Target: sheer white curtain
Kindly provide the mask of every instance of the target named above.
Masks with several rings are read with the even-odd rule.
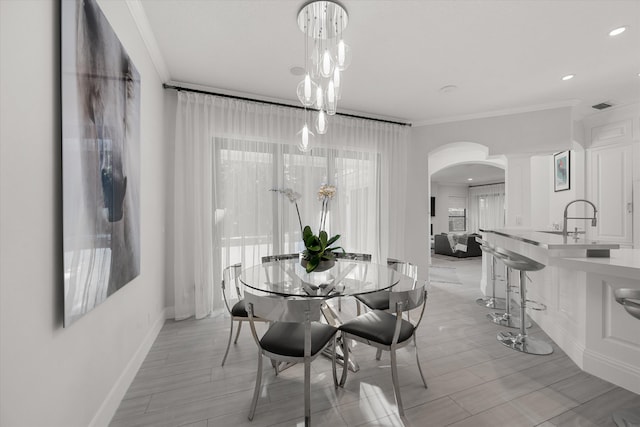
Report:
[[[486,185],[474,187],[469,187],[468,193],[469,203],[469,216],[468,220],[469,224],[468,230],[470,233],[477,232],[481,228],[503,228],[505,224],[505,184],[500,184]]]
[[[284,195],[269,190],[290,188],[301,195],[298,204],[303,225],[310,225],[314,232],[318,233],[321,205],[317,198],[318,187],[324,183],[335,185],[338,193],[330,203],[326,229],[330,235],[341,234],[340,245],[348,251],[372,253],[376,260],[403,256],[404,214],[406,199],[406,158],[409,129],[403,126],[337,116],[331,117],[328,134],[313,138],[311,153],[302,153],[297,150],[298,133],[304,121],[304,110],[179,91],[175,143],[175,253],[174,262],[175,318],[180,319],[192,316],[203,318],[222,305],[220,282],[225,265],[241,262],[245,267],[258,264],[262,255],[299,252],[303,249],[300,227],[295,206]],[[309,124],[313,122],[315,112],[307,112]]]

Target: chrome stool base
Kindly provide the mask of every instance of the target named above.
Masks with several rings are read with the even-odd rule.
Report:
[[[518,334],[514,334],[510,332],[499,332],[497,335],[497,340],[505,346],[517,351],[519,351],[527,354],[540,355],[548,355],[553,353],[553,349],[551,345],[546,342],[539,340],[529,336]]]
[[[506,306],[503,298],[482,297],[484,298],[478,298],[476,301],[477,304],[484,307],[499,310],[504,310]]]
[[[492,322],[501,326],[517,329],[520,329],[521,325],[520,317],[514,314],[508,315],[505,313],[498,312],[494,312],[486,315],[487,319],[488,319]],[[526,328],[531,328],[531,323],[527,320],[526,324]]]

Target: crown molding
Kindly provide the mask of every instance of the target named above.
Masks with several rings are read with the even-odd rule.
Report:
[[[508,109],[491,111],[480,113],[466,115],[454,116],[444,118],[414,122],[412,126],[416,127],[463,121],[495,117],[518,114],[540,111],[565,107],[574,107],[578,105],[580,101],[574,99],[556,103],[535,105]]]
[[[146,47],[152,62],[162,82],[166,82],[170,80],[170,74],[160,50],[158,44],[140,0],[126,0],[126,3]]]

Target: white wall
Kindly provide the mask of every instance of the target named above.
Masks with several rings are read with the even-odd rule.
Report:
[[[430,239],[429,220],[430,216],[429,181],[429,176],[426,153],[422,152],[419,142],[412,139],[409,143],[410,153],[418,153],[418,155],[408,155],[407,170],[407,205],[405,210],[405,256],[407,260],[417,266],[420,280],[428,279],[428,268],[430,256]],[[400,213],[403,209],[398,209]]]
[[[429,154],[448,144],[467,142],[477,143],[488,147],[489,158],[503,155],[511,158],[511,179],[509,175],[509,165],[505,171],[505,177],[507,189],[507,224],[515,225],[517,221],[523,226],[531,225],[532,199],[531,166],[530,157],[537,154],[548,154],[572,148],[572,133],[575,126],[571,114],[571,108],[564,107],[542,111],[414,127],[412,131],[412,154],[408,169],[409,182],[414,190],[406,210],[411,210],[414,204],[428,206],[429,186],[428,176],[434,171],[430,170]],[[412,214],[412,218],[407,217],[406,234],[407,254],[420,247],[415,242],[422,240],[422,236],[428,236],[428,214],[418,215]],[[428,264],[429,253],[425,252],[413,256],[423,260],[422,264]],[[515,164],[519,163],[527,171],[518,170]],[[461,156],[467,156],[467,152],[461,149]],[[424,234],[418,234],[421,229],[426,230]],[[518,179],[512,179],[517,175]]]
[[[581,198],[585,198],[585,150],[577,143],[573,143],[570,158],[570,190],[554,192],[553,161],[553,154],[530,157],[530,228],[537,230],[551,230],[554,224],[562,228],[564,208],[570,201]],[[591,210],[583,203],[570,205],[569,216],[580,216],[591,215]],[[570,230],[577,226],[581,231],[590,226],[587,221],[572,221],[567,225]]]
[[[525,113],[437,124],[417,127],[413,129],[415,140],[429,144],[430,150],[445,144],[465,141],[477,143],[489,147],[490,155],[499,154],[546,153],[559,151],[564,147],[569,148],[572,135],[573,124],[570,107],[559,108]]]
[[[165,149],[163,139],[163,89],[124,2],[100,2],[103,10],[139,70],[142,79],[141,136],[141,271],[139,276],[69,328],[62,328],[63,302],[61,219],[61,165],[59,69],[59,2],[2,0],[0,6],[0,259],[0,426],[42,426],[81,427],[107,424],[164,319],[164,302]]]

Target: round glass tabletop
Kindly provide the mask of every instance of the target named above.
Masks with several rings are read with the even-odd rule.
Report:
[[[239,279],[246,287],[269,293],[285,296],[328,298],[340,296],[359,295],[388,289],[402,283],[410,289],[414,282],[412,278],[401,274],[390,266],[377,264],[369,262],[346,259],[338,259],[332,268],[324,271],[307,273],[305,268],[301,266],[299,259],[289,259],[265,263],[242,270]]]

